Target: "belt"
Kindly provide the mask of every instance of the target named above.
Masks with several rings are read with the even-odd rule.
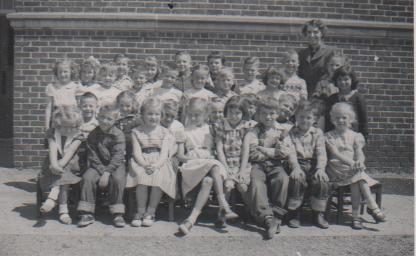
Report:
[[[142,151],[143,153],[147,153],[160,152],[160,148],[154,147],[151,147],[147,148],[143,148]]]

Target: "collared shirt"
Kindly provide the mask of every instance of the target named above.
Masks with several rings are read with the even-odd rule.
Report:
[[[122,77],[115,82],[114,86],[122,91],[129,90],[131,90],[133,86],[133,82],[131,78],[129,76],[125,75],[122,76]]]
[[[58,106],[77,106],[76,94],[80,87],[80,85],[81,84],[70,81],[68,84],[61,86],[52,83],[47,85],[46,90],[46,95],[53,98],[53,103],[55,107]]]
[[[124,158],[126,146],[125,137],[122,131],[114,126],[110,128],[109,132],[104,133],[98,125],[90,134],[87,139],[88,155],[88,159],[90,163],[91,167],[95,169],[101,174],[106,171],[111,173],[117,169],[121,164],[124,164]]]
[[[91,120],[87,122],[82,124],[79,129],[80,129],[80,131],[87,135],[98,126],[98,121],[95,116],[91,119]]]
[[[325,138],[323,132],[319,129],[314,127],[310,127],[310,129],[305,133],[300,132],[298,127],[293,127],[289,133],[290,137],[296,151],[298,159],[309,160],[316,160],[317,163],[316,166],[317,169],[325,169],[327,161],[326,151],[325,144]]]

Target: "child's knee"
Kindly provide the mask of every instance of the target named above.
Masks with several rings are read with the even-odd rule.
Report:
[[[230,190],[234,189],[235,185],[235,181],[233,180],[227,179],[224,183],[225,188],[227,192],[232,191]]]
[[[202,186],[212,186],[213,184],[213,178],[206,176],[208,177],[204,177],[202,181]]]

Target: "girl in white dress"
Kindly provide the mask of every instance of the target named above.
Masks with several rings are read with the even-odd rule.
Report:
[[[51,125],[51,120],[52,114],[56,109],[62,106],[77,106],[76,94],[80,87],[79,83],[73,82],[71,79],[72,67],[75,65],[72,61],[66,60],[56,62],[54,69],[54,73],[57,80],[53,83],[51,83],[46,86],[47,104],[45,118],[45,127],[47,131]]]
[[[79,158],[77,153],[82,141],[87,138],[78,130],[82,123],[81,111],[77,108],[73,106],[62,106],[54,111],[52,123],[53,127],[50,131],[48,138],[49,153],[43,164],[42,169],[39,176],[39,180],[42,191],[50,191],[48,197],[39,210],[43,213],[51,212],[55,206],[59,203],[59,220],[65,224],[69,224],[73,221],[69,215],[67,201],[68,203],[68,190],[70,185],[78,183],[81,179],[80,174]]]
[[[385,221],[385,216],[375,201],[371,194],[370,187],[378,182],[365,174],[365,167],[364,163],[365,159],[363,148],[365,144],[364,136],[360,133],[351,130],[351,126],[355,119],[355,114],[353,108],[350,104],[344,102],[342,103],[336,103],[332,108],[330,113],[331,121],[335,127],[335,129],[325,134],[326,145],[328,154],[327,174],[330,180],[339,186],[344,186],[349,185],[351,190],[352,212],[353,220],[351,225],[353,229],[363,229],[358,213],[362,195],[366,199],[368,207],[368,213],[374,218],[376,222],[380,222]]]
[[[151,226],[154,222],[156,209],[164,192],[171,198],[175,198],[176,190],[176,175],[168,158],[169,154],[169,149],[172,139],[169,130],[161,126],[160,122],[162,114],[162,102],[156,98],[150,97],[141,105],[141,112],[143,123],[132,130],[132,136],[133,156],[130,163],[131,167],[127,176],[126,188],[136,187],[137,212],[131,224],[133,226]]]
[[[227,175],[225,168],[218,160],[214,159],[213,149],[214,141],[210,131],[210,126],[206,123],[208,102],[200,98],[192,98],[189,102],[186,114],[189,121],[185,128],[185,143],[179,145],[178,153],[178,157],[183,163],[180,169],[182,176],[182,192],[184,197],[200,183],[201,185],[194,207],[189,217],[179,226],[179,230],[184,234],[188,234],[196,221],[208,199],[212,185],[213,185],[220,205],[220,211],[219,215],[223,215],[227,219],[231,219],[239,217],[231,209],[225,197],[223,189],[223,182]]]

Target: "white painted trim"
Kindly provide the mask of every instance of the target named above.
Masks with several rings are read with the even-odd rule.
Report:
[[[19,30],[47,29],[56,30],[134,30],[138,31],[143,30],[161,30],[166,29],[174,31],[208,31],[219,32],[224,31],[262,33],[278,33],[282,32],[295,33],[299,33],[299,27],[309,20],[309,18],[277,17],[237,16],[193,15],[167,14],[156,14],[108,13],[85,13],[57,12],[53,13],[41,12],[36,13],[30,12],[21,12],[7,14],[13,28]],[[377,22],[354,20],[345,20],[323,19],[326,25],[331,28],[331,34],[336,34],[360,37],[364,35],[371,36],[378,36],[383,37],[388,36],[413,37],[413,24],[409,23],[389,22]]]

